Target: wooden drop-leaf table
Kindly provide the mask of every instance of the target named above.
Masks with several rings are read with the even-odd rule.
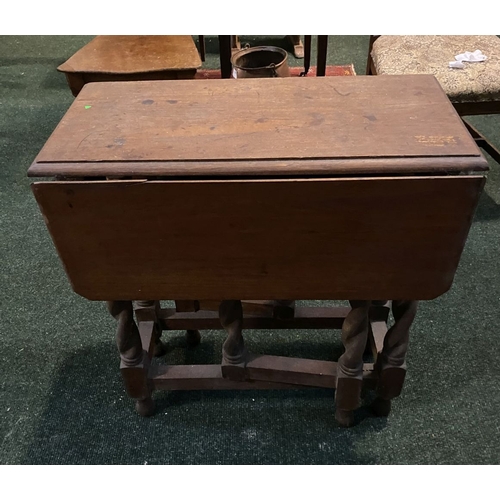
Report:
[[[401,393],[406,370],[405,360],[410,326],[416,313],[417,301],[434,299],[450,289],[485,180],[487,163],[433,76],[399,76],[89,83],[84,87],[29,169],[29,176],[49,178],[32,184],[33,191],[74,291],[89,300],[105,301],[118,323],[117,339],[125,388],[143,416],[153,413],[152,389],[223,389],[327,387],[336,388],[336,418],[341,425],[352,425],[363,381],[376,391],[373,408],[380,416],[389,414],[391,400]],[[252,354],[245,349],[242,330],[254,328],[341,328],[345,352],[336,362]],[[162,354],[161,330],[186,328],[191,345],[199,341],[199,330],[222,327],[228,332],[220,365],[171,366],[150,364],[153,353]],[[293,307],[297,299],[347,300],[351,307]],[[373,346],[374,364],[363,363],[363,354],[368,341]],[[161,309],[159,300],[176,299],[177,309]],[[387,327],[391,308],[394,322]]]

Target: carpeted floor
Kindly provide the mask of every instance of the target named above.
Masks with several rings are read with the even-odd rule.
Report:
[[[198,392],[156,393],[157,415],[145,420],[136,414],[122,387],[114,338],[115,324],[102,303],[92,303],[74,294],[70,287],[29,187],[26,170],[73,100],[63,76],[54,69],[89,40],[90,36],[1,37],[0,42],[0,236],[0,464],[453,464],[498,464],[500,460],[500,371],[498,367],[500,319],[500,166],[490,161],[491,170],[452,290],[435,301],[422,303],[412,331],[408,360],[409,371],[403,395],[396,400],[389,419],[374,418],[362,407],[357,413],[357,427],[340,429],[334,421],[333,390],[313,390],[256,392]],[[338,332],[262,331],[247,334],[248,348],[257,352],[335,360],[342,351]],[[185,351],[182,331],[169,333],[165,337],[170,346],[166,361],[195,363],[218,362],[224,335],[218,331],[204,333],[201,344],[195,351]],[[368,36],[330,36],[329,65],[354,64],[357,75],[364,74]],[[500,148],[500,117],[476,117],[472,122]],[[217,39],[208,37],[206,68],[218,67]],[[268,44],[283,45],[283,40],[270,38]],[[253,37],[242,37],[242,42],[256,43]],[[302,64],[291,57],[290,65]]]

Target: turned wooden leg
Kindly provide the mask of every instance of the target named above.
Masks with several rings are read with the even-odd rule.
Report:
[[[162,328],[159,319],[158,321],[159,312],[161,307],[159,301],[148,301],[145,300],[141,301],[134,301],[133,306],[136,313],[137,320],[139,321],[142,313],[143,317],[145,312],[154,322],[154,345],[153,356],[158,357],[162,356],[166,354],[166,347],[161,340]]]
[[[382,352],[378,355],[376,363],[376,369],[378,373],[377,396],[372,405],[372,408],[377,415],[386,416],[390,413],[392,399],[400,395],[403,386],[406,373],[406,365],[405,360],[409,339],[409,331],[416,314],[418,301],[400,300],[392,302],[392,312],[394,319],[394,324],[388,331],[384,340]]]
[[[245,347],[242,333],[243,315],[242,305],[240,300],[227,300],[221,302],[219,309],[219,315],[222,326],[228,334],[228,336],[223,346],[223,352],[222,373],[224,377],[230,378],[236,380],[240,380],[244,379],[244,370],[247,354]]]
[[[354,421],[354,410],[359,406],[363,377],[363,355],[367,341],[368,335],[368,314],[370,301],[350,301],[351,310],[345,319],[342,328],[342,341],[345,348],[345,353],[338,359],[336,397],[336,411],[335,418],[340,425],[347,427],[353,425]]]
[[[109,312],[118,322],[116,337],[116,341],[121,360],[120,368],[125,388],[129,396],[136,399],[136,410],[143,416],[149,416],[153,414],[154,410],[154,403],[151,397],[152,390],[148,379],[149,359],[143,348],[138,328],[134,320],[132,302],[130,301],[111,301],[107,303]]]

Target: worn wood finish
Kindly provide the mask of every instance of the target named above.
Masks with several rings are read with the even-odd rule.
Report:
[[[248,380],[238,381],[223,377],[220,365],[163,365],[151,367],[150,376],[155,389],[162,390],[255,390],[262,389],[302,389],[310,387],[335,388],[336,384],[336,362],[331,362],[303,359],[287,358],[275,356],[255,356],[247,364]],[[364,364],[363,379],[364,385],[368,388],[373,388],[376,383],[376,378],[372,363]],[[285,380],[288,382],[281,382],[277,380]]]
[[[193,39],[191,35],[141,36],[130,35],[126,36],[97,36],[56,69],[65,74],[72,93],[77,96],[86,83],[100,81],[121,81],[194,78],[197,68],[201,67],[202,62]]]
[[[443,174],[461,174],[465,172],[480,172],[488,170],[488,165],[484,157],[478,155],[461,157],[413,157],[393,159],[386,158],[318,159],[234,161],[219,162],[215,161],[126,162],[54,163],[34,163],[29,170],[29,177],[47,177],[96,178],[106,177],[111,179],[116,178],[179,177],[183,178],[238,177],[278,177],[295,178],[333,175],[349,176],[373,175],[381,171],[384,175]]]
[[[151,378],[155,388],[159,390],[239,390],[302,389],[305,387],[298,385],[254,380],[238,381],[223,377],[220,365],[160,365],[152,368],[151,373]]]
[[[486,166],[477,147],[434,78],[425,74],[412,77],[348,77],[254,79],[223,81],[116,82],[87,84],[70,108],[35,160],[37,175],[52,175],[54,164],[66,164],[67,170],[60,175],[76,176],[91,163],[100,168],[93,175],[113,176],[113,164],[121,163],[122,170],[129,166],[131,175],[135,175],[144,163],[156,162],[161,170],[157,175],[172,175],[169,169],[179,162],[212,162],[211,175],[227,175],[226,162],[251,161],[255,162],[315,160],[331,166],[334,174],[336,161],[366,160],[365,170],[382,174],[401,159],[427,159],[431,165],[434,159],[471,157]],[[300,174],[300,163],[295,165],[295,175]],[[256,174],[249,167],[247,175]],[[371,159],[377,161],[370,169]],[[279,176],[279,162],[275,170]]]
[[[90,300],[169,298],[188,300],[194,298],[223,300],[235,296],[245,300],[259,300],[264,293],[269,299],[344,299],[363,300],[367,297],[413,297],[417,299],[431,299],[447,291],[452,282],[484,180],[478,176],[440,177],[241,181],[155,181],[51,182],[34,183],[33,190],[75,291]],[[391,222],[388,231],[379,231],[380,220]]]
[[[485,115],[500,114],[500,101],[496,100],[480,100],[482,101],[458,102],[452,102],[452,104],[459,115],[462,117],[478,115]],[[479,146],[489,153],[492,158],[498,163],[500,163],[500,151],[464,119],[463,120],[464,124],[476,141]],[[382,35],[370,35],[366,71],[366,75],[377,75],[377,71],[371,54],[374,42]]]
[[[97,36],[56,69],[62,72],[67,73],[81,73],[85,72],[126,74],[143,73],[167,70],[188,69],[195,69],[201,66],[201,60],[193,39],[191,35],[164,35],[160,36],[144,35],[128,35],[126,36]]]
[[[337,362],[276,356],[249,354],[244,370],[246,379],[273,382],[312,387],[335,388],[337,375]]]

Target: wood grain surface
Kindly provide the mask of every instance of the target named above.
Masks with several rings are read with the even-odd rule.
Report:
[[[379,174],[411,171],[413,161],[421,167],[428,161],[432,171],[453,172],[453,159],[457,158],[462,170],[486,168],[486,162],[434,77],[427,75],[406,76],[297,78],[193,81],[112,82],[87,84],[60,123],[38,156],[29,174],[40,176],[58,174],[76,177],[88,174],[90,168],[94,176],[141,175],[142,168],[159,176],[178,175],[180,170],[191,171],[191,175],[232,175],[236,170],[254,176],[257,161],[266,166],[259,172],[264,175],[283,174],[282,164],[297,175],[309,168],[311,160],[324,173],[341,171],[349,173],[348,161],[361,172]],[[196,162],[206,162],[205,169]],[[439,164],[441,158],[450,160]]]
[[[145,73],[165,70],[192,69],[201,67],[202,63],[194,41],[190,35],[166,35],[160,36],[144,35],[140,36],[130,35],[126,36],[97,36],[56,69],[62,72],[69,73],[111,73],[116,74]]]
[[[96,300],[131,300],[176,299],[180,300],[271,299],[432,299],[447,291],[451,285],[484,181],[480,176],[422,177],[404,178],[372,178],[289,180],[42,182],[33,184],[33,190],[74,290],[86,298]]]
[[[71,163],[66,162],[56,163],[35,163],[29,168],[28,177],[66,176],[76,179],[83,177],[132,178],[162,177],[207,178],[224,176],[231,177],[301,177],[337,175],[341,176],[370,174],[374,175],[378,172],[382,172],[386,175],[445,174],[479,173],[489,170],[488,164],[483,156],[469,157],[427,157],[334,159],[272,160],[204,161],[148,162],[93,162]]]

